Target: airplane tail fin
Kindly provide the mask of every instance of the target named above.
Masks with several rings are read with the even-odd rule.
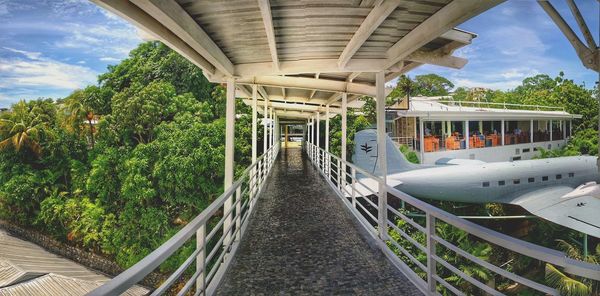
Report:
[[[380,160],[378,156],[377,137],[376,130],[372,129],[367,129],[358,132],[355,134],[354,143],[353,163],[359,167],[377,176],[381,175],[379,167]],[[419,165],[409,162],[399,149],[395,145],[389,136],[386,137],[387,170],[388,174],[413,170],[419,168]]]

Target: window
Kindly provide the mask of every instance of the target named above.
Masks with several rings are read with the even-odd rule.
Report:
[[[543,176],[542,179],[542,181],[548,181],[549,177],[547,176]]]
[[[569,178],[573,178],[575,174],[572,172],[568,174]]]
[[[538,151],[538,148],[536,147],[533,148],[534,151]]]
[[[530,148],[526,148],[522,150],[523,153],[527,153],[530,152]]]
[[[561,174],[557,174],[556,176],[556,180],[558,180],[562,179],[562,175]]]
[[[513,184],[520,184],[520,179],[514,179],[513,182]]]
[[[514,156],[513,158],[512,156],[512,161],[516,161],[521,160],[521,156]]]
[[[500,186],[504,186],[505,185],[505,181],[501,180],[503,181],[498,181],[498,185]]]
[[[535,182],[535,178],[531,177],[529,178],[528,179],[529,184],[530,183],[534,183]]]
[[[515,149],[515,154],[518,154],[516,155],[520,154],[520,149],[516,148],[518,149]]]
[[[490,182],[486,181],[487,182],[483,182],[482,185],[484,187],[489,187],[490,186]]]

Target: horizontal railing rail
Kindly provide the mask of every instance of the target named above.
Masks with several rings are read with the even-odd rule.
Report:
[[[161,295],[169,291],[176,283],[185,281],[183,286],[176,295],[186,295],[194,290],[193,295],[211,295],[215,290],[236,251],[255,203],[262,191],[265,182],[279,151],[280,143],[276,143],[261,156],[251,165],[245,169],[238,180],[197,216],[168,240],[159,247],[130,268],[91,292],[89,295],[118,295],[124,292],[139,282],[179,250],[195,236],[196,242],[196,248],[187,258],[151,295]],[[191,273],[193,262],[196,262],[193,274],[186,279],[186,274]]]
[[[457,295],[464,295],[460,288],[450,283],[438,273],[443,269],[487,294],[504,295],[495,288],[466,273],[439,254],[443,250],[452,252],[466,262],[477,265],[494,274],[530,289],[549,295],[560,295],[556,289],[493,264],[472,254],[439,232],[437,228],[445,224],[465,232],[471,239],[491,244],[519,256],[523,256],[563,268],[566,273],[594,280],[600,280],[600,265],[568,258],[565,253],[528,242],[503,234],[449,213],[386,184],[382,189],[383,179],[349,163],[308,142],[306,146],[308,156],[312,162],[358,220],[368,231],[391,261],[423,292],[428,295],[439,295],[444,288]],[[423,213],[421,220],[409,218],[398,204],[412,208]],[[373,188],[366,186],[369,182],[379,187]]]
[[[561,111],[566,112],[564,107],[537,105],[524,104],[508,103],[488,102],[482,101],[463,101],[443,100],[437,101],[437,102],[448,105],[453,105],[457,106],[462,107],[476,106],[480,108],[483,106],[487,107],[496,108],[509,109],[508,107],[524,108],[525,110],[548,111]]]

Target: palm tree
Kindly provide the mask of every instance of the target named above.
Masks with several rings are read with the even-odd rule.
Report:
[[[14,105],[12,115],[8,118],[0,119],[0,150],[5,150],[12,147],[18,152],[27,147],[30,150],[38,157],[41,153],[41,145],[39,144],[40,134],[43,130],[43,124],[39,117],[30,112],[25,102],[22,101]]]
[[[546,281],[549,285],[557,288],[562,295],[576,296],[591,295],[597,295],[593,293],[598,293],[599,288],[598,283],[587,279],[580,279],[566,274],[551,264],[546,263],[545,270],[546,275],[545,277]],[[596,255],[591,254],[584,256],[579,248],[574,245],[563,240],[557,240],[560,248],[564,250],[566,255],[571,258],[597,264],[600,262],[600,243],[596,247]]]
[[[412,94],[416,88],[416,84],[406,75],[403,75],[399,77],[397,85],[390,95],[389,97],[394,101],[390,104],[399,103],[405,97],[409,101]]]
[[[83,121],[87,120],[89,127],[89,132],[92,149],[95,145],[94,132],[94,127],[92,121],[94,117],[94,114],[91,108],[90,108],[84,104],[83,96],[86,94],[81,90],[77,90],[65,99],[65,106],[67,110],[68,114],[67,121],[70,126],[74,129],[79,129]]]

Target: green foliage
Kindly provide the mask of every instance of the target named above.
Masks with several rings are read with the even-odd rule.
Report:
[[[404,155],[408,161],[412,163],[418,164],[421,162],[420,161],[415,151],[411,150],[406,144],[402,144],[399,148],[399,149]]]
[[[416,89],[415,94],[423,96],[443,96],[448,95],[450,90],[454,88],[454,84],[447,79],[438,75],[434,74],[427,74],[423,75],[417,75],[415,78],[414,84],[416,84]]]
[[[367,118],[362,115],[358,115],[350,110],[348,111],[347,118],[347,140],[346,146],[347,150],[346,153],[348,160],[352,159],[354,148],[354,137],[355,133],[361,130],[369,128],[371,124]],[[341,129],[341,115],[337,115],[330,120],[330,152],[341,158],[341,140],[342,136]],[[324,135],[323,131],[320,135]],[[325,126],[322,123],[321,126]],[[321,141],[322,144],[325,141]]]

